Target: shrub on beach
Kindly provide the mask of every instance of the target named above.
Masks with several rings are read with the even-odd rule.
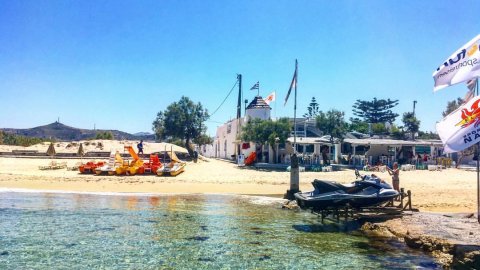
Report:
[[[13,134],[2,131],[0,131],[0,144],[7,145],[11,145],[22,146],[27,147],[36,144],[44,142],[53,142],[53,140],[45,139],[44,138],[30,137]]]
[[[98,142],[96,148],[99,148],[103,150],[103,143],[102,142]]]
[[[113,134],[111,133],[113,132],[106,131],[104,132],[97,132],[96,137],[95,135],[95,139],[99,140],[100,139],[109,140],[113,140],[114,138]]]

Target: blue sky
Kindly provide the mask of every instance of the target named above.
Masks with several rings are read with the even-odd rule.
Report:
[[[284,107],[283,102],[293,74],[295,58],[299,63],[298,92],[298,115],[304,114],[312,96],[316,97],[322,110],[334,108],[345,111],[347,119],[352,116],[351,108],[356,99],[370,100],[374,97],[399,99],[400,103],[394,110],[399,114],[412,110],[413,99],[418,101],[416,111],[423,130],[433,130],[449,100],[465,96],[466,86],[458,85],[433,93],[432,72],[452,53],[479,33],[478,13],[480,2],[475,1],[200,1],[16,1],[0,0],[0,98],[1,102],[0,127],[27,128],[51,123],[60,117],[61,123],[82,128],[116,129],[130,132],[151,131],[151,124],[157,113],[184,95],[203,104],[211,113],[217,108],[235,82],[237,73],[243,74],[244,96],[251,100],[257,92],[248,90],[256,81],[260,81],[260,94],[264,97],[276,89],[277,102],[272,104],[272,116],[293,116],[293,98]],[[236,116],[236,90],[208,123],[209,134],[215,134],[216,126]]]

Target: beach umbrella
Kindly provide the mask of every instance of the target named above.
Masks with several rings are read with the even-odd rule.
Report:
[[[81,142],[77,152],[77,156],[80,156],[81,158],[82,159],[85,154],[84,150],[83,145]]]
[[[52,157],[52,159],[54,155],[56,155],[55,147],[54,146],[53,142],[51,142],[47,150],[46,154]]]

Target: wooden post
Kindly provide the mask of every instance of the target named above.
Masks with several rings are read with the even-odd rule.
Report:
[[[412,207],[411,196],[411,191],[409,190],[407,191],[408,199],[409,210],[412,211]]]
[[[299,187],[299,170],[298,159],[296,153],[295,153],[291,155],[290,184],[290,188],[283,197],[286,199],[292,200],[295,199],[294,194],[298,192],[300,192]]]
[[[404,194],[405,194],[404,192],[404,188],[400,188],[400,195],[401,201],[399,207],[400,208],[404,209],[403,208],[403,204]]]

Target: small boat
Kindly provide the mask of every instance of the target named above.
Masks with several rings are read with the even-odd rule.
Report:
[[[307,209],[320,210],[340,208],[349,206],[357,209],[374,206],[378,206],[391,200],[399,195],[399,193],[386,183],[374,176],[363,176],[361,180],[352,182],[351,184],[342,184],[332,181],[328,181],[315,179],[312,183],[314,190],[310,192],[299,192],[294,195],[299,206],[303,209]]]
[[[162,164],[159,159],[158,155],[154,154],[151,154],[148,162],[144,162],[138,173],[140,174],[144,174],[149,173],[156,174],[158,170],[162,165]]]
[[[105,162],[102,161],[98,162],[92,161],[90,161],[86,163],[79,166],[79,172],[83,174],[86,173],[95,173],[95,171],[97,168],[102,166],[105,165]]]
[[[121,165],[115,169],[117,175],[133,175],[137,174],[142,167],[144,162],[143,161],[134,150],[132,146],[124,146],[124,150],[128,151],[131,157],[132,157],[132,161],[128,161],[124,160],[122,165]]]
[[[95,169],[95,174],[98,175],[104,174],[113,175],[116,173],[116,169],[123,164],[123,160],[118,151],[114,151],[112,150],[110,154],[110,156],[108,162],[102,166]]]
[[[185,163],[175,162],[171,162],[167,164],[163,163],[157,171],[157,175],[161,176],[162,175],[166,175],[175,176],[183,172],[185,169],[186,164]]]
[[[169,163],[163,162],[160,166],[156,172],[158,176],[166,175],[175,176],[185,171],[186,162],[179,160],[172,148],[168,153],[168,156],[169,156],[171,161]],[[167,153],[165,150],[164,155],[164,159],[165,161],[165,156]]]

